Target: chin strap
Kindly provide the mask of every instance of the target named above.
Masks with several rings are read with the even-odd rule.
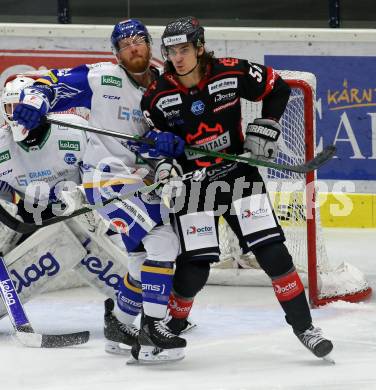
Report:
[[[180,74],[176,72],[177,75],[181,77],[185,76],[189,74],[195,70],[199,64],[198,60],[196,64],[189,72],[188,70],[188,72],[184,74]]]

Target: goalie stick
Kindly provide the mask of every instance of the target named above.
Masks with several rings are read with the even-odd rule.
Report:
[[[0,221],[5,225],[14,231],[24,234],[30,234],[34,232],[43,227],[49,226],[86,213],[95,210],[97,210],[107,205],[117,201],[121,201],[131,197],[137,192],[141,193],[146,194],[152,191],[158,187],[161,183],[160,181],[147,186],[145,186],[137,190],[126,193],[117,197],[105,200],[101,203],[97,205],[87,206],[76,210],[69,215],[63,216],[57,216],[44,221],[40,224],[30,223],[26,223],[21,221],[12,215],[0,204]]]
[[[13,282],[11,279],[7,268],[4,259],[0,256],[0,294],[7,311],[15,332],[15,339],[23,345],[27,347],[48,348],[57,348],[82,344],[86,343],[89,339],[90,334],[89,331],[85,331],[73,333],[52,335],[42,334],[35,333],[27,317],[22,304],[19,298]]]
[[[326,147],[311,160],[303,164],[294,165],[277,163],[269,161],[264,161],[236,155],[206,150],[202,148],[188,146],[186,145],[184,150],[191,152],[212,157],[218,157],[227,160],[246,163],[255,166],[261,166],[269,168],[273,168],[279,170],[286,170],[304,174],[316,170],[321,166],[327,162],[334,156],[336,149],[334,145],[330,145]],[[51,114],[47,116],[47,121],[50,123],[98,134],[110,136],[131,141],[152,145],[154,145],[154,141],[146,138],[124,134],[115,131],[86,126],[63,121],[55,119]]]

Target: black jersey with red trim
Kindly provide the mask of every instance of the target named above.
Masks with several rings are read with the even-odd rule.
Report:
[[[282,115],[289,98],[290,88],[272,68],[235,58],[215,58],[208,66],[206,74],[196,87],[188,88],[184,87],[172,73],[165,73],[150,85],[142,98],[141,105],[145,117],[149,125],[162,131],[169,131],[183,138],[187,144],[203,148],[207,150],[242,155],[244,138],[242,128],[241,98],[253,101],[262,101],[262,117],[278,121]],[[186,152],[178,159],[185,173],[203,167],[207,167],[215,163],[220,163],[223,159]]]

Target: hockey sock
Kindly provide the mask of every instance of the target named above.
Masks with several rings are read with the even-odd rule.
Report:
[[[143,299],[143,307],[144,313],[148,316],[161,319],[165,317],[169,298],[172,287],[173,267],[173,262],[166,262],[145,260],[141,268],[142,295]]]
[[[168,306],[169,312],[169,319],[167,325],[172,332],[177,335],[181,333],[187,326],[187,319],[193,304],[194,298],[184,298],[178,295],[176,292],[172,291],[170,295]]]
[[[180,296],[173,291],[172,291],[169,298],[168,306],[169,312],[172,317],[173,318],[182,320],[188,318],[191,309],[193,304],[194,298],[185,298]]]
[[[304,287],[298,274],[294,269],[289,272],[289,273],[273,279],[272,283],[276,296],[280,303],[286,315],[287,322],[293,327],[294,331],[300,332],[309,328],[312,322],[310,311],[305,294]]]
[[[142,306],[142,296],[141,283],[134,279],[127,273],[123,280],[123,283],[119,283],[119,291],[117,297],[117,301],[118,307],[116,311],[116,315],[118,319],[122,322],[127,324],[132,323],[141,310]]]

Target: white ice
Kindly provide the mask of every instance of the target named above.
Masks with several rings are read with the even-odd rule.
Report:
[[[89,329],[91,333],[91,339],[87,344],[65,349],[27,349],[16,344],[11,338],[12,328],[7,318],[0,321],[0,390],[32,389],[97,390],[127,389],[180,390],[186,389],[221,390],[322,390],[376,390],[376,297],[364,303],[354,304],[338,302],[313,311],[314,324],[323,329],[325,335],[333,341],[335,346],[332,356],[336,362],[335,366],[315,357],[300,344],[284,320],[282,311],[275,299],[271,288],[233,287],[207,286],[198,296],[191,316],[199,326],[187,338],[186,359],[173,364],[154,366],[126,366],[124,357],[105,354],[103,347],[103,297],[90,288],[75,289],[45,294],[26,304],[26,310],[35,329],[40,332],[55,333]],[[348,261],[364,272],[374,288],[376,287],[376,230],[335,229],[325,231],[329,255],[337,261]]]

